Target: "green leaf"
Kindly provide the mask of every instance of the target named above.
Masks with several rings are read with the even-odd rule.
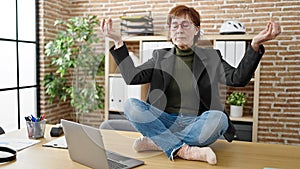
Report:
[[[245,94],[241,92],[232,92],[227,99],[226,102],[227,103],[231,105],[234,105],[241,106],[245,105],[247,101],[245,97]]]
[[[49,95],[49,102],[51,102],[55,99],[66,101],[70,98],[70,104],[81,113],[88,112],[104,107],[104,90],[103,86],[96,85],[96,81],[90,79],[94,79],[97,75],[104,75],[104,54],[98,54],[94,44],[100,41],[96,34],[99,23],[99,21],[96,16],[87,15],[89,16],[77,17],[73,17],[67,20],[68,21],[56,20],[54,24],[66,29],[59,32],[54,40],[47,43],[45,47],[45,55],[50,58],[51,62],[50,66],[56,69],[55,73],[46,74],[42,83],[45,88],[46,95]],[[70,80],[77,79],[75,84],[79,85],[72,86]],[[66,75],[69,80],[64,79]],[[77,70],[79,74],[75,74]]]

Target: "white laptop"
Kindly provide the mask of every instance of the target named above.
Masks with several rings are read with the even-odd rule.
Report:
[[[123,156],[115,153],[106,151],[104,146],[101,133],[99,129],[95,128],[85,125],[62,119],[61,122],[64,132],[67,144],[70,157],[74,161],[95,169],[114,169],[112,168],[121,169],[125,169],[136,167],[144,164],[144,162],[139,160],[128,157]]]

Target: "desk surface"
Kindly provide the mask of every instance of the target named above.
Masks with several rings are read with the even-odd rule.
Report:
[[[137,168],[142,169],[184,169],[193,169],[197,168],[214,169],[262,169],[265,167],[285,169],[295,169],[300,167],[300,146],[293,146],[273,144],[267,144],[236,141],[232,143],[228,143],[223,140],[219,140],[211,146],[217,155],[218,163],[213,166],[203,162],[182,160],[183,159],[175,159],[175,161],[169,161],[163,153],[158,151],[152,152],[137,153],[132,150],[132,144],[135,138],[141,135],[133,132],[126,132],[107,130],[103,130],[102,133],[105,145],[107,149],[132,157],[145,161],[145,165]],[[32,169],[39,168],[48,169],[61,168],[65,169],[88,168],[70,160],[67,149],[61,149],[45,147],[42,147],[43,144],[54,139],[49,136],[50,126],[47,126],[45,137],[40,143],[18,152],[16,161],[8,163],[0,164],[0,168],[13,168]],[[26,137],[26,131],[22,130],[17,132],[9,133],[9,135],[18,137],[19,138]]]

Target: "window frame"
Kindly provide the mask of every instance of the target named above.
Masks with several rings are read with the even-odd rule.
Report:
[[[35,22],[34,20],[35,28],[35,40],[20,40],[19,37],[19,18],[18,9],[20,6],[18,7],[18,2],[22,0],[15,0],[15,11],[16,16],[15,21],[16,27],[15,38],[9,39],[0,37],[0,41],[3,42],[14,42],[16,45],[15,51],[16,53],[16,64],[17,72],[16,76],[17,78],[17,82],[16,87],[0,88],[0,92],[7,91],[16,91],[17,93],[17,118],[18,116],[17,124],[17,128],[20,129],[21,127],[21,123],[23,123],[24,117],[21,117],[21,108],[20,102],[21,104],[20,92],[22,89],[26,89],[35,88],[36,90],[36,104],[35,109],[37,117],[38,116],[40,116],[40,79],[39,81],[40,72],[39,57],[40,59],[39,51],[40,53],[39,44],[39,9],[38,0],[34,0],[35,16]],[[32,85],[20,86],[20,58],[19,47],[20,43],[24,43],[25,44],[29,43],[31,44],[35,44],[35,63],[36,67],[35,74],[36,78],[35,79],[35,84]]]

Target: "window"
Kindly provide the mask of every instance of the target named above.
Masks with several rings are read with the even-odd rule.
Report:
[[[38,80],[38,71],[37,67],[38,59],[37,25],[37,12],[36,7],[38,6],[36,0],[0,0],[0,19],[2,22],[0,29],[0,76],[1,80],[0,87],[0,126],[6,131],[15,130],[26,126],[24,117],[32,114],[36,116],[38,111],[38,97],[39,93]]]

